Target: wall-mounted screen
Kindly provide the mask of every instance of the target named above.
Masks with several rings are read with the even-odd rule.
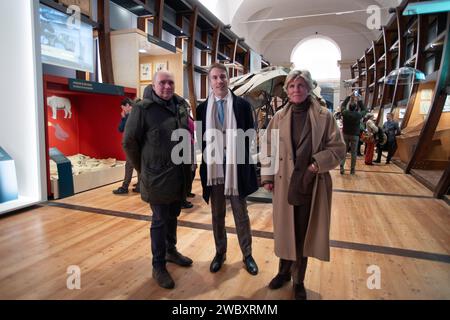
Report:
[[[47,6],[40,5],[40,34],[42,62],[53,65],[94,73],[93,31],[91,25],[81,22],[75,24],[75,18]]]

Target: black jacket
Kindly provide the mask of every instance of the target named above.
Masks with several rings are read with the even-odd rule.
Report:
[[[250,163],[250,142],[247,137],[245,144],[245,155],[246,163],[237,165],[238,185],[239,197],[246,197],[254,192],[258,189],[255,165]],[[237,124],[237,128],[245,131],[249,129],[254,129],[254,123],[251,106],[247,101],[231,93],[233,98],[233,108]],[[207,169],[205,161],[202,156],[202,162],[200,166],[200,174],[203,191],[203,198],[208,204],[211,191],[211,187],[207,185]],[[197,120],[202,122],[202,137],[204,136],[206,129],[206,117],[208,100],[206,100],[197,107]],[[201,137],[197,137],[197,141],[202,141],[202,154],[206,147],[206,143]]]
[[[153,91],[150,96],[135,105],[130,114],[126,123],[123,141],[123,147],[127,156],[140,175],[140,186],[141,196],[143,200],[152,204],[167,204],[183,200],[187,191],[187,187],[190,177],[190,164],[183,164],[175,165],[171,159],[172,149],[179,141],[171,141],[172,132],[179,128],[188,129],[188,122],[187,104],[184,99],[176,95],[169,101],[161,100]]]

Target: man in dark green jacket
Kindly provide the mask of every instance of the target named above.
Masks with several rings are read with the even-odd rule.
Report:
[[[174,78],[172,73],[165,71],[158,71],[153,78],[153,88],[144,99],[134,107],[126,123],[123,141],[123,146],[127,155],[140,175],[140,184],[141,198],[150,204],[153,213],[150,231],[153,269],[152,276],[161,287],[171,289],[175,284],[166,268],[166,261],[172,262],[182,266],[188,266],[192,265],[192,260],[179,253],[176,248],[176,237],[177,221],[181,208],[181,201],[185,198],[190,177],[190,164],[175,164],[171,157],[172,150],[181,140],[172,141],[172,135],[176,129],[185,129],[188,133],[188,122],[187,104],[184,99],[174,94]]]
[[[355,174],[356,159],[357,155],[357,150],[359,141],[360,127],[361,120],[363,116],[361,112],[357,111],[357,102],[358,102],[356,97],[352,97],[349,104],[348,109],[342,110],[343,129],[343,133],[347,152],[350,147],[351,153],[351,164],[350,173]],[[340,173],[344,175],[345,171],[344,170],[346,159],[344,158],[340,164]]]

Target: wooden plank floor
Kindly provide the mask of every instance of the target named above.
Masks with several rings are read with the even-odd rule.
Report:
[[[0,299],[291,299],[291,285],[273,291],[268,289],[267,284],[276,273],[278,261],[273,252],[271,204],[248,203],[253,234],[253,254],[261,270],[257,276],[251,276],[244,269],[236,235],[233,231],[234,223],[229,205],[226,224],[229,228],[227,260],[222,270],[215,274],[209,273],[209,265],[215,251],[211,223],[210,208],[200,199],[201,185],[196,178],[193,191],[198,195],[192,200],[194,208],[182,211],[179,219],[178,250],[194,259],[194,265],[188,269],[168,264],[168,268],[177,284],[175,290],[166,290],[158,287],[151,277],[151,257],[149,235],[150,209],[136,193],[118,197],[110,192],[121,184],[110,185],[46,204],[25,212],[0,219]],[[340,175],[338,170],[332,170],[334,192],[331,228],[331,262],[325,263],[310,258],[305,282],[309,299],[450,299],[450,211],[446,202],[431,198],[431,192],[394,165],[382,165],[366,166],[358,159],[356,175]],[[81,290],[70,290],[66,288],[67,266],[76,265],[81,268]],[[381,289],[368,290],[366,283],[369,276],[366,269],[372,265],[379,266],[381,273]]]

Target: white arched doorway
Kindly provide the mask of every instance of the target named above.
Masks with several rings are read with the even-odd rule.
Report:
[[[322,90],[321,93],[324,99],[332,103],[335,109],[339,103],[339,84],[341,76],[341,72],[337,62],[341,60],[341,50],[335,41],[327,37],[314,35],[299,42],[292,51],[291,56],[291,62],[295,69],[305,69],[310,71],[313,79],[317,81]]]

